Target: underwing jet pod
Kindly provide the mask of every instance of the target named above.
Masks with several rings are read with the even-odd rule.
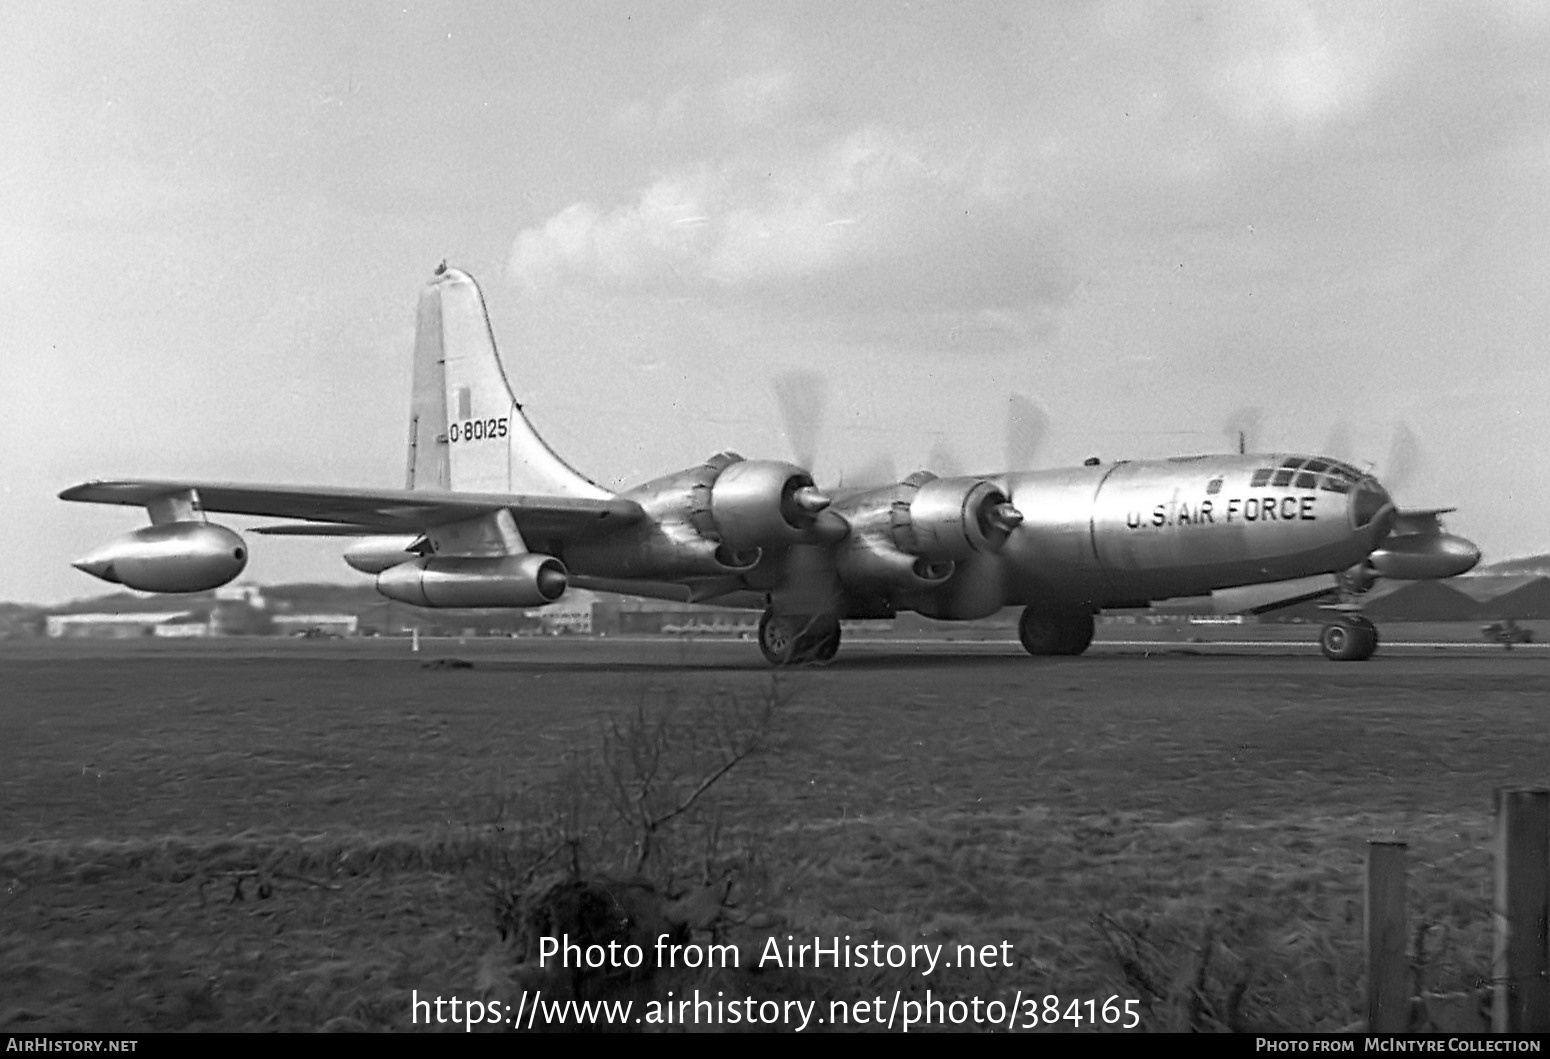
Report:
[[[532,607],[555,601],[569,586],[762,610],[759,645],[771,664],[822,662],[835,657],[844,619],[887,618],[906,610],[945,620],[973,620],[1021,605],[1020,640],[1031,655],[1078,655],[1090,645],[1097,611],[1207,594],[1243,610],[1265,610],[1319,597],[1338,600],[1320,641],[1334,659],[1368,658],[1377,646],[1376,628],[1358,614],[1360,593],[1380,577],[1440,578],[1464,571],[1480,558],[1472,543],[1443,533],[1435,510],[1402,513],[1375,478],[1337,459],[1290,455],[1211,455],[976,476],[913,474],[894,484],[837,496],[819,487],[807,469],[784,461],[745,459],[732,451],[615,494],[570,468],[542,439],[522,411],[495,347],[482,296],[469,274],[443,266],[422,293],[417,315],[404,489],[322,488],[176,480],[98,480],[65,489],[62,499],[146,507],[151,524],[97,550],[75,565],[99,578],[149,592],[191,592],[225,584],[244,569],[247,548],[234,532],[206,521],[205,512],[299,519],[255,533],[353,538],[344,559],[374,578],[382,595],[423,607]]]

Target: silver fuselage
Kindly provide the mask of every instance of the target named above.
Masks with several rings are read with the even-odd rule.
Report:
[[[826,544],[801,544],[769,554],[751,572],[719,577],[696,592],[684,585],[620,577],[620,565],[640,552],[640,540],[599,541],[568,557],[578,585],[675,598],[700,598],[726,605],[762,606],[764,599],[800,584],[809,599],[834,598],[849,617],[906,609],[941,618],[972,619],[1009,606],[1043,603],[1095,609],[1144,605],[1152,601],[1344,570],[1362,562],[1388,534],[1396,509],[1377,481],[1335,460],[1279,455],[1221,455],[1118,463],[984,476],[1007,494],[1024,518],[999,550],[978,552],[958,562],[951,578],[929,589],[847,585],[833,563],[835,548]],[[861,514],[876,506],[877,491],[847,497],[835,504],[838,511]],[[1320,470],[1286,469],[1311,462]]]
[[[1224,587],[1278,581],[1346,569],[1368,556],[1388,532],[1395,510],[1386,493],[1371,477],[1354,482],[1324,474],[1290,473],[1285,484],[1275,484],[1276,474],[1288,457],[1234,455],[1120,463],[1063,470],[1010,474],[1000,481],[1026,518],[1000,555],[983,557],[1000,562],[1008,605],[1052,598],[1104,607],[1141,605],[1156,599],[1202,594]]]

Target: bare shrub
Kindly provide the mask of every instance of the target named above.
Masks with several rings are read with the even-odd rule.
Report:
[[[680,944],[697,931],[717,940],[731,922],[735,904],[759,871],[754,849],[727,844],[715,793],[731,773],[763,750],[789,692],[775,676],[753,696],[720,689],[687,706],[676,691],[642,691],[629,711],[604,723],[593,746],[567,755],[557,780],[519,791],[497,807],[496,834],[486,885],[500,936],[516,957],[516,980],[553,994],[595,998],[651,981],[656,970],[649,959],[642,968],[540,968],[541,939],[564,938],[576,946],[637,944],[649,955],[661,935]]]

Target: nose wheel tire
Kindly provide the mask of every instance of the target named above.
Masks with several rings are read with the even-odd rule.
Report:
[[[1371,658],[1379,644],[1378,630],[1371,621],[1363,617],[1354,615],[1342,617],[1324,626],[1320,634],[1320,646],[1325,657],[1332,661],[1362,661]]]
[[[841,627],[837,618],[830,615],[801,615],[777,614],[768,608],[761,617],[758,629],[760,649],[767,661],[776,666],[807,664],[825,664],[833,660],[837,653],[841,639]]]
[[[1051,609],[1030,606],[1025,608],[1019,623],[1019,638],[1029,654],[1037,656],[1063,655],[1068,656],[1080,655],[1089,647],[1094,634],[1094,618],[1092,613],[1077,609]]]

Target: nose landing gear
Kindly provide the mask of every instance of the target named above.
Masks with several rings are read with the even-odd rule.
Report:
[[[1380,643],[1377,627],[1368,619],[1358,614],[1341,614],[1322,628],[1320,635],[1320,646],[1326,658],[1333,661],[1363,661],[1372,657]]]

